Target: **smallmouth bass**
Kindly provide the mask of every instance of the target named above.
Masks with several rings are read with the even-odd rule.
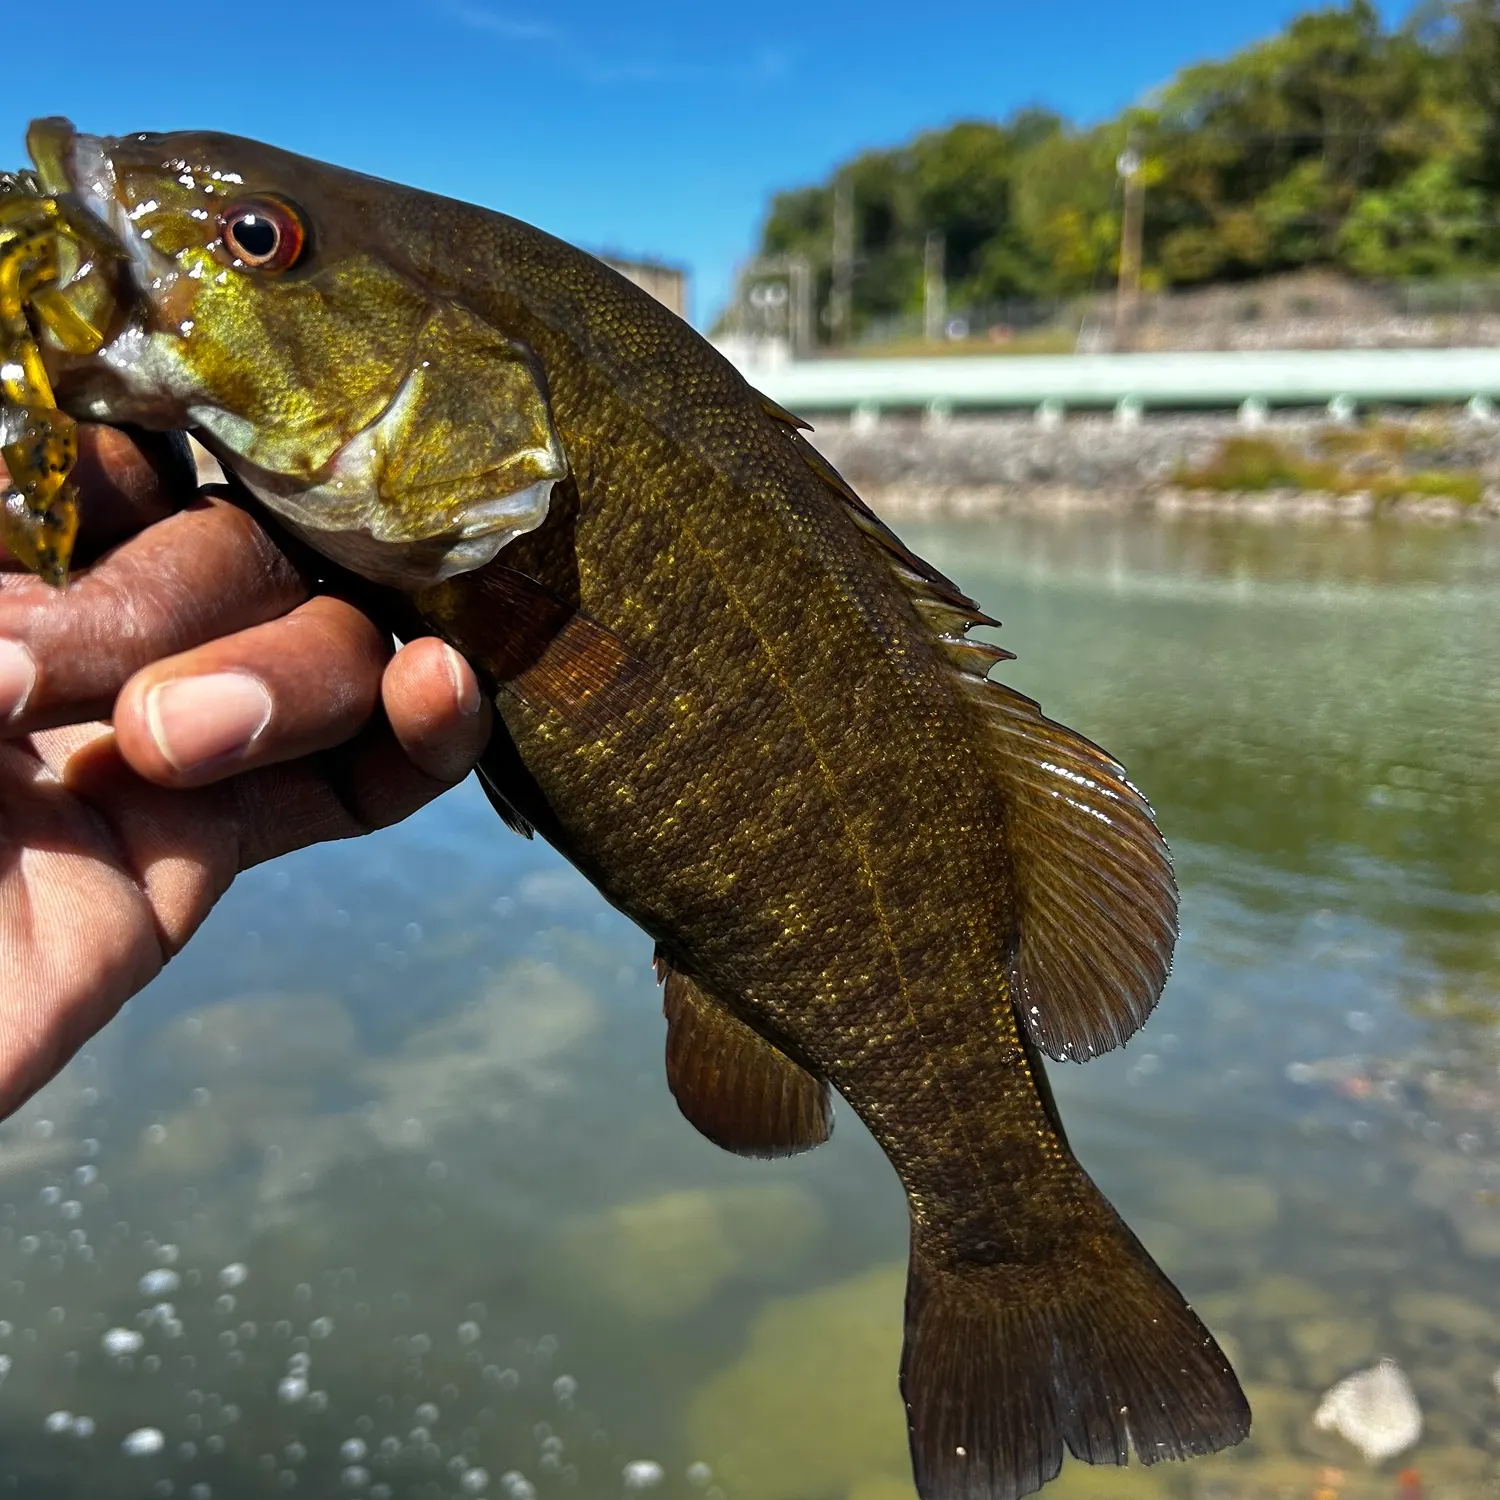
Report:
[[[1082,1060],[1122,1043],[1146,1020],[1166,979],[1176,930],[1176,886],[1149,808],[1110,756],[988,676],[1005,652],[967,637],[992,619],[890,533],[806,439],[796,418],[761,397],[689,327],[594,259],[516,220],[221,135],[179,134],[98,139],[51,120],[31,129],[35,179],[11,196],[27,233],[0,239],[0,291],[23,243],[54,247],[32,266],[8,399],[18,490],[6,524],[23,539],[52,525],[65,417],[194,432],[258,501],[333,561],[380,585],[399,631],[439,633],[470,659],[495,701],[498,727],[480,776],[505,821],[550,842],[655,940],[667,1019],[667,1080],[686,1118],[726,1150],[770,1157],[812,1148],[829,1136],[834,1089],[863,1118],[901,1176],[912,1216],[902,1383],[917,1487],[924,1500],[1000,1500],[1034,1491],[1058,1472],[1065,1447],[1091,1463],[1182,1458],[1237,1442],[1250,1413],[1224,1355],[1072,1156],[1041,1058]],[[65,566],[66,545],[50,532],[32,551]]]

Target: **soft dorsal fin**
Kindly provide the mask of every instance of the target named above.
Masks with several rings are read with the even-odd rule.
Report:
[[[708,1139],[728,1152],[755,1157],[782,1157],[809,1150],[829,1139],[833,1125],[829,1086],[801,1067],[707,994],[696,983],[675,970],[658,954],[655,967],[664,983],[664,1011],[667,1021],[666,1067],[669,1086],[684,1116]]]
[[[1004,779],[1020,909],[1019,936],[1012,967],[1012,993],[1020,1020],[1037,1045],[1054,1059],[1081,1061],[1125,1043],[1151,1013],[1168,976],[1177,929],[1177,892],[1167,849],[1148,804],[1115,760],[1092,742],[1047,718],[1034,701],[987,677],[995,662],[1015,658],[1001,648],[965,638],[972,626],[997,624],[943,575],[908,550],[869,510],[827,460],[803,437],[798,420],[762,397],[767,414],[777,421],[817,477],[844,503],[860,533],[879,551],[990,729],[989,769]]]

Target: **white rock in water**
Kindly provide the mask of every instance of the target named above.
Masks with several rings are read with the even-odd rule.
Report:
[[[1360,1450],[1367,1462],[1374,1466],[1414,1445],[1422,1435],[1423,1417],[1415,1395],[1405,1373],[1395,1361],[1384,1357],[1376,1366],[1350,1375],[1327,1390],[1314,1416],[1314,1423],[1320,1430],[1335,1431]]]

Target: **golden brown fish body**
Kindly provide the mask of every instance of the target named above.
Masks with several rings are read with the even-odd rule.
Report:
[[[1109,757],[985,675],[1000,652],[963,639],[978,609],[884,529],[780,413],[684,324],[597,261],[516,221],[220,136],[168,136],[99,143],[52,125],[33,139],[46,190],[81,201],[118,239],[135,288],[98,358],[49,351],[64,402],[75,414],[195,428],[252,490],[330,555],[403,590],[410,610],[468,654],[493,691],[502,726],[482,768],[491,796],[513,825],[537,829],[655,939],[667,979],[668,1077],[686,1116],[727,1149],[773,1156],[826,1138],[830,1083],[865,1120],[903,1179],[914,1223],[903,1378],[919,1490],[927,1500],[994,1500],[1031,1491],[1058,1471],[1063,1446],[1096,1463],[1203,1453],[1243,1437],[1249,1412],[1222,1354],[1071,1156],[1038,1054],[1082,1059],[1124,1040],[1156,1003],[1175,936],[1175,888],[1150,812]],[[306,248],[267,275],[232,251],[269,244],[257,231],[281,212]],[[314,357],[334,336],[342,352],[336,379]],[[368,321],[374,354],[349,375]]]

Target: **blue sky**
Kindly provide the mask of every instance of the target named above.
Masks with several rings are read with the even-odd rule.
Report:
[[[257,5],[181,7],[172,21],[132,23],[123,14],[168,14],[163,8],[74,0],[67,5],[8,5],[0,109],[0,165],[20,164],[24,123],[35,114],[64,114],[94,133],[205,127],[249,135],[337,163],[500,208],[592,249],[661,256],[692,267],[696,321],[705,323],[723,299],[736,263],[750,251],[771,190],[815,180],[852,151],[899,142],[918,129],[1041,102],[1085,122],[1107,116],[1188,62],[1221,55],[1277,29],[1303,6],[1276,0],[1241,0],[1233,6],[1166,0],[1150,6],[1125,0],[954,0],[931,9],[919,0],[835,0],[753,6],[667,0],[628,9],[599,0],[364,0],[258,0]]]

